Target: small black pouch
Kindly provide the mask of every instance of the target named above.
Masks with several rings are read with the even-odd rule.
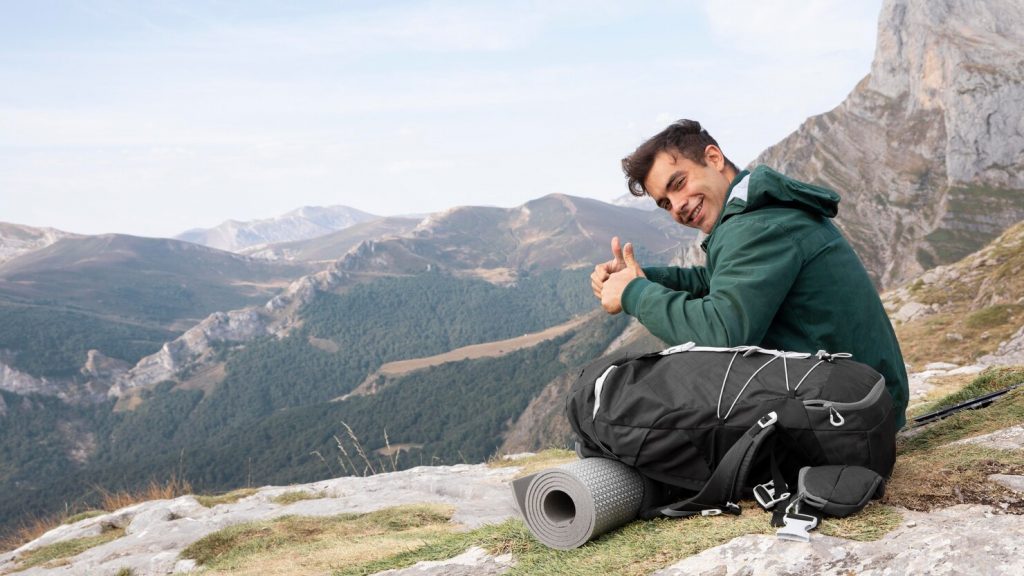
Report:
[[[841,465],[827,465],[829,466],[804,467],[800,470],[798,478],[798,494],[801,501],[807,505],[818,510],[825,515],[837,517],[846,517],[863,509],[871,499],[880,498],[884,495],[885,481],[881,475],[865,467]]]

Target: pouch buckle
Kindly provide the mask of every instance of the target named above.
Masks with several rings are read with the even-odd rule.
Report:
[[[800,542],[810,542],[810,537],[809,532],[818,526],[818,518],[812,515],[802,514],[794,512],[789,512],[783,518],[784,527],[780,528],[777,532],[778,539]]]

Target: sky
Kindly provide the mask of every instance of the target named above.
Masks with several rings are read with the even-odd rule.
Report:
[[[743,165],[796,129],[807,117],[834,109],[870,70],[881,0],[684,0],[675,2],[617,1],[281,1],[0,0],[0,221],[92,234],[115,232],[160,238],[225,221],[268,218],[304,206],[346,205],[378,215],[422,214],[462,205],[514,206],[554,192],[610,201],[626,192],[619,159],[677,118],[699,119],[735,163]]]

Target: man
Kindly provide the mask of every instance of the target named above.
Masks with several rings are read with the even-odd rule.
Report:
[[[715,140],[696,121],[680,120],[640,146],[622,162],[632,195],[649,195],[680,224],[699,229],[708,235],[701,245],[707,255],[706,267],[642,268],[636,263],[631,243],[621,247],[618,237],[612,240],[613,259],[595,267],[591,284],[604,309],[613,315],[625,310],[670,346],[691,341],[708,346],[756,345],[771,349],[806,352],[848,352],[883,375],[897,411],[897,427],[903,427],[908,396],[908,380],[898,342],[877,293],[857,255],[831,220],[837,213],[838,195],[830,190],[788,178],[764,166],[741,172],[723,153]]]

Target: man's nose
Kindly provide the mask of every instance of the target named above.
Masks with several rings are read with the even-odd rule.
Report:
[[[671,207],[673,215],[678,216],[682,216],[686,214],[686,210],[685,212],[687,202],[685,198],[676,197],[672,199],[670,196]]]

